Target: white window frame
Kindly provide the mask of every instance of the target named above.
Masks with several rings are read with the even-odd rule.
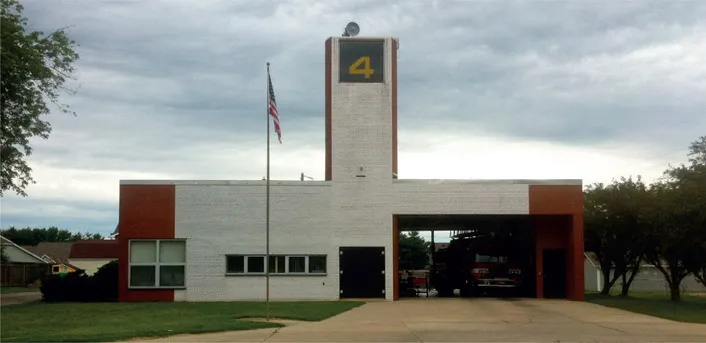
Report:
[[[269,276],[326,276],[328,269],[328,254],[271,254],[269,258],[276,257],[285,257],[285,272],[270,272]],[[266,272],[269,269],[269,262],[264,254],[226,254],[225,257],[226,261],[225,270],[225,276],[266,276],[265,272],[248,272],[248,259],[251,257],[259,257],[263,258]],[[309,261],[310,257],[324,257],[326,263],[325,272],[321,273],[313,273],[309,272]],[[243,258],[244,267],[242,272],[228,272],[228,257],[239,257]],[[290,258],[295,257],[304,258],[304,272],[290,272]]]
[[[186,239],[130,239],[128,245],[128,289],[186,289],[187,269],[186,257],[187,251],[187,246]],[[185,257],[183,262],[177,262],[165,263],[159,261],[160,251],[160,242],[184,242]],[[132,242],[155,242],[156,246],[155,253],[155,262],[135,263],[131,262]],[[178,286],[160,286],[160,266],[182,266],[184,269],[184,285]],[[155,266],[155,282],[154,286],[131,286],[132,271],[132,266]]]

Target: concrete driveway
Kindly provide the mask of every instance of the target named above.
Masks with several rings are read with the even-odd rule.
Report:
[[[41,292],[29,292],[25,293],[14,293],[4,294],[0,295],[0,306],[3,306],[15,304],[19,304],[27,302],[41,300],[42,296]]]
[[[481,299],[415,299],[395,302],[370,302],[358,308],[321,322],[309,323],[291,323],[286,328],[193,335],[181,335],[163,338],[156,341],[189,342],[370,342],[578,342],[706,342],[706,324],[684,324],[587,303],[558,300],[525,299],[519,300]]]

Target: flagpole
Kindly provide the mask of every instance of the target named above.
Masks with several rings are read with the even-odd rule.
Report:
[[[266,112],[267,126],[267,151],[266,174],[266,259],[265,263],[266,285],[266,317],[268,322],[270,319],[270,304],[269,269],[270,241],[269,243],[270,229],[270,114],[269,85],[270,79],[269,75],[270,73],[269,69],[270,63],[267,61],[267,85],[266,90],[267,108]]]

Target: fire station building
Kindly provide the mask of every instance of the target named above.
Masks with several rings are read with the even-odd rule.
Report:
[[[332,37],[325,41],[325,152],[325,181],[270,181],[270,261],[265,262],[266,244],[266,182],[259,180],[236,181],[168,180],[124,180],[120,181],[119,224],[120,278],[119,297],[121,301],[206,301],[265,300],[265,267],[269,266],[270,300],[329,300],[343,298],[382,298],[395,301],[399,296],[398,265],[398,232],[411,219],[436,217],[461,218],[526,218],[534,246],[534,297],[545,297],[549,284],[559,285],[561,297],[574,300],[584,300],[582,180],[422,180],[397,178],[397,39],[389,37]]]

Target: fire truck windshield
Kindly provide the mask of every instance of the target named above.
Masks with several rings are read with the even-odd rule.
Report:
[[[478,262],[486,262],[493,263],[491,262],[500,263],[506,263],[507,261],[507,257],[505,256],[496,256],[484,255],[476,254],[476,258],[475,261]]]

